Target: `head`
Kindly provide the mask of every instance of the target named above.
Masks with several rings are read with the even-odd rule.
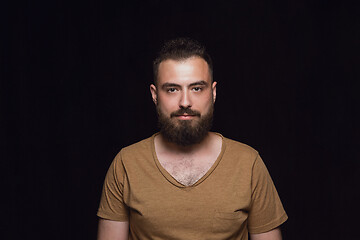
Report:
[[[154,84],[157,85],[158,76],[159,68],[160,63],[166,60],[170,59],[178,61],[184,60],[196,56],[201,58],[207,63],[209,70],[210,76],[213,81],[213,67],[211,58],[207,51],[205,47],[198,42],[192,39],[186,38],[178,38],[176,39],[170,40],[164,43],[163,47],[162,47],[153,63]]]
[[[212,75],[212,65],[210,68],[211,61],[209,55],[205,53],[205,48],[193,40],[183,39],[177,39],[166,43],[160,52],[159,56],[154,63],[154,69],[155,83],[150,86],[152,97],[157,109],[158,114],[160,131],[163,137],[168,141],[183,146],[187,146],[199,143],[207,136],[212,124],[214,105],[216,94],[216,82],[213,82]],[[206,55],[206,59],[202,57]]]

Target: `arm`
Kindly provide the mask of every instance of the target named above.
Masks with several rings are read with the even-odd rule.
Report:
[[[253,166],[251,182],[252,194],[252,203],[248,218],[248,228],[250,233],[259,233],[257,234],[250,234],[250,238],[253,240],[282,240],[281,233],[279,226],[285,222],[288,218],[285,212],[278,194],[275,188],[274,184],[266,167],[259,155],[258,154]]]
[[[104,219],[100,219],[99,222],[98,232],[98,236],[97,240],[128,240],[129,224],[129,222],[125,222],[113,221]]]
[[[282,240],[281,232],[279,228],[276,228],[268,232],[257,234],[250,234],[250,239],[253,240]]]

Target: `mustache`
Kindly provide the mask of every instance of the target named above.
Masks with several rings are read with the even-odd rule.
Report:
[[[201,116],[200,112],[199,112],[195,110],[193,110],[189,108],[182,108],[176,111],[171,113],[170,116],[171,117],[173,117],[186,114],[194,116],[198,116],[199,117]]]

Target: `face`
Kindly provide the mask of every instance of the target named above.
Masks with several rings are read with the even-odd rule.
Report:
[[[213,105],[215,101],[216,93],[216,82],[212,82],[207,63],[202,58],[196,57],[192,57],[188,59],[179,61],[169,59],[160,63],[158,73],[157,86],[151,84],[150,88],[153,100],[157,107],[160,129],[163,136],[168,140],[176,143],[180,145],[189,145],[200,142],[204,138],[211,126],[213,111]]]

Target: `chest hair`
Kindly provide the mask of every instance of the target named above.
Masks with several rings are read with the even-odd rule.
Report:
[[[164,169],[174,178],[180,183],[186,186],[190,186],[194,184],[206,174],[212,166],[216,160],[216,158],[206,159],[196,159],[188,157],[179,158],[168,160],[164,160],[166,159],[159,160]]]

